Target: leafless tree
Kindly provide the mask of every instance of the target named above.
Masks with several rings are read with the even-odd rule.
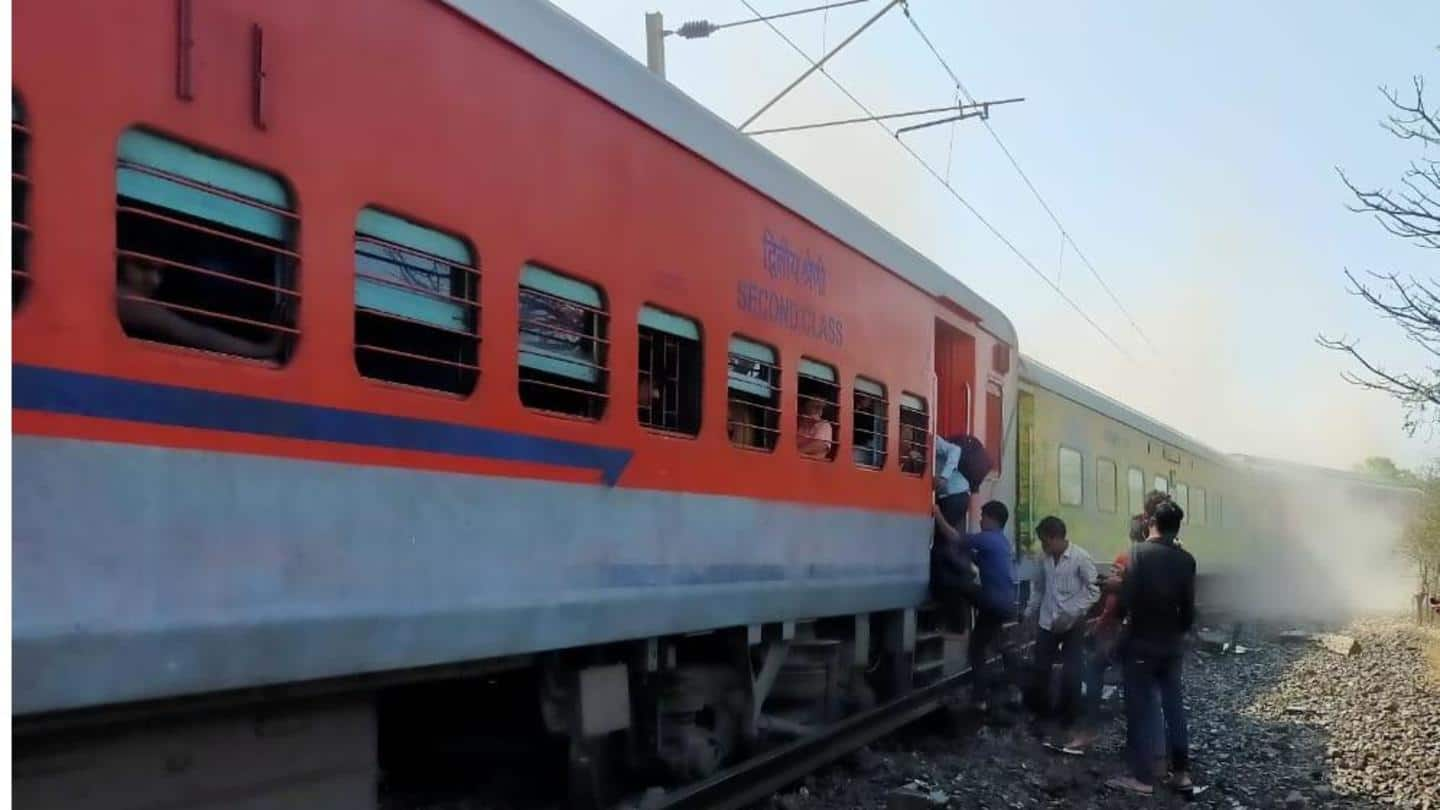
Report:
[[[1318,337],[1321,346],[1348,354],[1359,365],[1359,370],[1343,372],[1344,379],[1354,384],[1393,395],[1406,406],[1406,429],[1412,433],[1418,430],[1433,430],[1440,425],[1440,276],[1420,277],[1390,273],[1366,273],[1363,279],[1347,269],[1348,291],[1363,300],[1399,328],[1432,359],[1421,370],[1398,371],[1361,352],[1355,338]],[[1440,160],[1422,153],[1432,148],[1440,149],[1440,109],[1426,109],[1424,78],[1414,77],[1414,102],[1403,100],[1396,91],[1380,88],[1394,110],[1381,125],[1400,140],[1418,142],[1423,156],[1411,162],[1401,177],[1402,188],[1363,188],[1355,185],[1343,171],[1336,170],[1355,199],[1350,210],[1371,215],[1390,233],[1421,248],[1440,250]]]

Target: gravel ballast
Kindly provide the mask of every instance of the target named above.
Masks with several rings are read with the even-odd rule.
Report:
[[[1192,806],[1221,808],[1400,807],[1440,810],[1440,631],[1419,629],[1403,619],[1377,619],[1357,622],[1339,631],[1359,642],[1348,657],[1311,641],[1281,641],[1272,633],[1252,633],[1253,649],[1240,656],[1192,651],[1185,676],[1196,782],[1209,787]],[[1186,806],[1183,798],[1159,788],[1154,798],[1130,796],[1105,787],[1106,779],[1122,773],[1123,721],[1117,706],[1100,739],[1085,757],[1065,757],[1042,748],[1033,724],[1024,719],[1009,727],[979,726],[961,706],[925,728],[906,730],[772,798],[772,805],[792,810],[803,808],[973,807],[977,808]]]

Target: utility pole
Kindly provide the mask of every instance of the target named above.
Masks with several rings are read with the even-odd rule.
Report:
[[[646,33],[646,45],[647,65],[650,71],[665,79],[665,45],[664,38],[666,33],[664,29],[662,12],[647,12],[645,17]]]

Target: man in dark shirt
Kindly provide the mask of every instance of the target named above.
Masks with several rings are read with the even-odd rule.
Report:
[[[934,509],[937,529],[955,554],[968,554],[979,570],[980,586],[974,600],[976,611],[975,624],[970,636],[968,655],[972,670],[973,699],[977,710],[987,711],[993,686],[988,676],[990,668],[987,661],[991,646],[997,641],[1003,624],[1013,620],[1016,600],[1011,544],[1003,533],[1008,517],[1008,509],[1000,501],[989,501],[980,510],[981,532],[965,535],[949,523],[940,508]],[[1014,674],[1016,665],[1008,646],[1001,643],[999,651],[1007,677]]]
[[[1153,739],[1161,725],[1155,698],[1158,691],[1172,773],[1172,786],[1182,791],[1191,788],[1188,755],[1188,732],[1184,712],[1181,676],[1184,651],[1184,637],[1194,623],[1196,563],[1192,555],[1178,546],[1176,540],[1185,512],[1171,500],[1156,505],[1149,540],[1133,547],[1129,565],[1120,591],[1119,615],[1130,621],[1121,648],[1126,693],[1127,751],[1132,775],[1111,780],[1110,785],[1147,795],[1153,793],[1155,754],[1159,741]]]

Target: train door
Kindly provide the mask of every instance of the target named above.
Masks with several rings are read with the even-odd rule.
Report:
[[[937,380],[936,401],[936,431],[941,437],[973,432],[971,419],[974,393],[975,367],[975,341],[973,337],[941,321],[936,321],[935,371]]]

